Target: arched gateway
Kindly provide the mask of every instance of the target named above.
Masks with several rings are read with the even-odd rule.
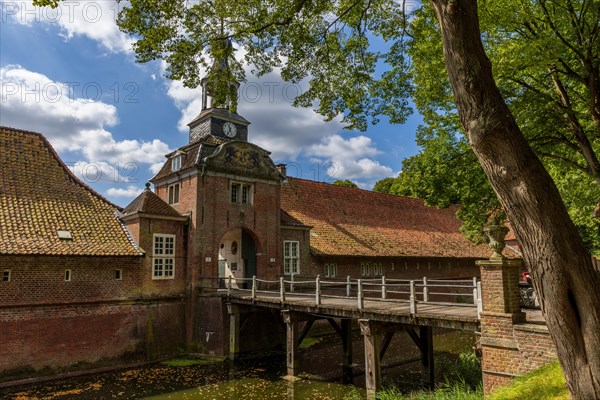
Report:
[[[248,230],[240,228],[232,228],[225,233],[220,241],[218,259],[218,267],[219,287],[227,287],[231,278],[231,288],[244,288],[249,286],[247,281],[257,274],[257,250],[258,246],[253,236]]]

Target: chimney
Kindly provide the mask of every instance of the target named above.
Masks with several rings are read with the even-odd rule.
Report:
[[[286,164],[280,163],[281,164],[277,164],[276,167],[282,177],[285,179],[287,178]]]

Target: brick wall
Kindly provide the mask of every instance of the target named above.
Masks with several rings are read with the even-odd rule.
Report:
[[[81,301],[89,301],[131,297],[137,293],[142,281],[142,257],[95,257],[73,256],[14,256],[0,255],[0,270],[11,269],[11,282],[0,282],[0,302],[1,306],[76,302]],[[116,269],[122,269],[122,280],[116,280],[115,274]],[[67,269],[71,269],[71,281],[65,282],[65,273]]]
[[[0,308],[0,340],[2,347],[0,354],[0,381],[10,380],[14,372],[25,369],[34,369],[49,368],[54,370],[80,363],[93,363],[103,360],[118,362],[133,359],[150,359],[163,354],[174,354],[183,344],[183,317],[184,305],[181,300],[149,304],[139,303],[113,302],[73,305],[5,308]]]
[[[191,218],[188,240],[188,265],[197,270],[193,273],[198,277],[218,277],[218,252],[222,237],[231,229],[242,228],[254,238],[257,250],[257,276],[266,279],[273,279],[278,275],[281,264],[279,205],[279,185],[248,181],[253,184],[253,204],[232,204],[230,198],[230,181],[238,181],[233,177],[206,175],[195,175],[181,181],[180,203],[174,206],[180,213],[190,214]],[[156,187],[156,194],[167,201],[167,185]],[[276,262],[270,262],[273,257]]]
[[[146,252],[140,271],[141,278],[136,287],[132,288],[132,292],[146,296],[155,295],[159,296],[170,295],[184,295],[187,276],[187,261],[185,245],[186,241],[184,223],[181,221],[165,219],[140,217],[129,218],[125,222],[132,235],[141,248]],[[174,275],[173,279],[153,279],[153,264],[154,260],[153,251],[153,246],[154,234],[166,234],[175,235],[175,254]]]
[[[337,277],[344,278],[349,275],[353,278],[371,278],[382,277],[373,273],[373,264],[382,263],[383,273],[387,278],[406,279],[439,278],[470,278],[479,276],[479,268],[475,264],[475,259],[422,258],[368,257],[318,256],[311,256],[309,269],[307,275],[312,276],[319,274],[323,276],[325,263],[336,263]],[[361,263],[371,263],[371,276],[361,276]]]
[[[484,390],[486,394],[501,386],[508,384],[513,377],[526,373],[557,358],[556,350],[545,325],[527,323],[519,305],[519,288],[518,283],[521,266],[520,261],[514,260],[487,260],[479,262],[481,273],[483,309],[481,313],[481,333],[480,342],[482,350],[482,365]]]
[[[80,363],[92,363],[102,360],[120,360],[133,357],[139,359],[175,352],[179,348],[185,346],[184,299],[179,295],[169,297],[158,288],[144,291],[144,283],[152,272],[144,267],[143,257],[24,256],[0,256],[0,269],[11,269],[11,282],[0,282],[0,341],[2,348],[0,355],[0,374],[2,380],[9,380],[16,370],[48,368],[57,369]],[[71,281],[65,282],[64,269],[71,269]],[[122,269],[122,279],[116,280],[115,269]]]

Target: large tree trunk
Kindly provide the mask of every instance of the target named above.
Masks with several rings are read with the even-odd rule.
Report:
[[[522,246],[525,262],[531,270],[535,286],[549,330],[556,346],[570,393],[574,399],[600,399],[600,274],[595,272],[591,260],[551,178],[526,141],[498,90],[492,75],[491,65],[481,43],[476,0],[432,0],[442,33],[445,61],[462,124],[467,132],[473,149],[508,215],[517,238]]]

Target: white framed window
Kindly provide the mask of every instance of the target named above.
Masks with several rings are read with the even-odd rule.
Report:
[[[373,263],[373,274],[383,276],[383,264],[381,263]]]
[[[180,193],[180,185],[181,184],[177,183],[168,186],[168,203],[171,204],[177,204],[179,203]]]
[[[72,271],[69,269],[68,269],[64,271],[64,278],[65,282],[70,282],[72,278]]]
[[[11,270],[3,270],[2,275],[2,282],[10,282],[11,280]]]
[[[289,275],[295,275],[300,273],[299,254],[299,241],[284,241],[284,274]]]
[[[252,184],[247,184],[236,182],[232,182],[230,188],[230,192],[231,196],[230,197],[231,203],[236,204],[252,204]]]
[[[361,276],[370,276],[371,274],[371,266],[369,262],[363,262],[365,263],[361,263]]]
[[[330,263],[328,264],[324,264],[324,276],[327,277],[335,277],[337,272],[337,265],[334,263]]]
[[[122,280],[122,269],[115,269],[115,280]]]
[[[183,155],[176,155],[172,160],[171,171],[173,172],[177,171],[182,168],[181,167],[183,158]]]
[[[153,234],[153,264],[152,279],[174,279],[175,257],[175,235],[169,234]]]

